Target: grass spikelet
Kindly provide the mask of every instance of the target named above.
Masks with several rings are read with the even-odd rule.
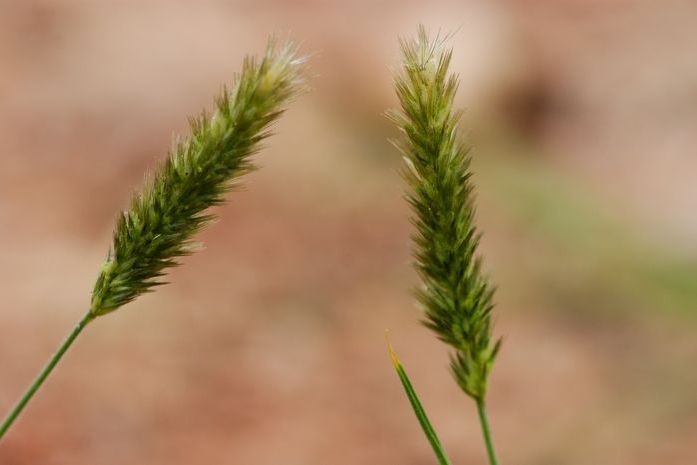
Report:
[[[213,114],[204,113],[191,120],[191,134],[189,138],[176,140],[169,155],[141,192],[132,198],[130,208],[118,217],[111,248],[97,278],[92,295],[90,308],[0,425],[1,439],[85,327],[96,318],[116,310],[141,295],[164,283],[162,279],[168,268],[178,265],[178,259],[193,252],[198,247],[192,240],[193,236],[214,218],[208,208],[222,203],[226,192],[233,188],[242,176],[254,168],[251,158],[270,134],[270,128],[282,114],[286,105],[305,88],[301,75],[304,62],[297,54],[297,47],[291,43],[281,44],[271,40],[263,57],[259,60],[247,57],[231,88],[216,99]]]
[[[417,290],[417,296],[425,311],[425,324],[443,341],[455,349],[451,362],[453,374],[464,391],[475,399],[484,399],[488,376],[500,343],[492,341],[491,315],[494,290],[481,270],[481,259],[477,254],[479,234],[474,223],[474,199],[468,150],[457,139],[458,113],[451,110],[458,83],[457,77],[448,72],[452,52],[443,49],[441,40],[430,40],[422,27],[417,39],[401,41],[404,64],[402,72],[394,80],[402,111],[389,114],[406,137],[397,144],[405,157],[407,168],[402,171],[410,189],[406,197],[413,210],[416,232],[413,236],[415,264],[424,285]]]
[[[388,114],[404,135],[396,144],[406,160],[403,176],[409,187],[407,199],[412,209],[416,232],[412,235],[416,268],[423,284],[415,293],[425,312],[424,324],[453,349],[450,366],[455,379],[463,391],[472,398],[483,412],[489,374],[501,343],[492,339],[492,316],[494,288],[482,271],[481,259],[477,251],[480,235],[475,225],[474,198],[469,150],[458,140],[458,122],[461,114],[453,110],[453,102],[458,86],[458,78],[449,72],[452,52],[444,47],[443,38],[430,39],[422,26],[415,40],[401,40],[403,67],[395,79],[395,89],[402,109]],[[491,448],[490,459],[495,463]],[[487,423],[485,435],[489,435]]]
[[[225,193],[232,188],[240,177],[255,168],[250,158],[258,150],[262,141],[270,135],[269,128],[282,114],[284,106],[303,88],[298,72],[303,60],[296,57],[295,47],[290,44],[279,46],[272,42],[261,61],[246,57],[241,73],[230,91],[226,91],[217,99],[214,113],[210,116],[205,113],[191,121],[191,137],[176,144],[161,168],[143,190],[132,199],[130,208],[118,218],[111,249],[95,284],[89,313],[96,317],[113,311],[160,284],[166,269],[178,264],[178,258],[189,254],[196,249],[196,244],[191,241],[192,237],[213,218],[208,209],[223,202]]]

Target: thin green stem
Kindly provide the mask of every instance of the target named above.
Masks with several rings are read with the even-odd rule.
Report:
[[[498,460],[497,460],[494,448],[489,424],[487,414],[485,402],[483,399],[478,399],[476,400],[478,412],[483,435],[486,446],[487,451],[490,465],[498,465]]]
[[[95,317],[88,312],[78,324],[74,328],[36,378],[17,403],[8,414],[0,426],[0,441],[5,434],[37,391],[43,384],[65,353],[85,327]]]

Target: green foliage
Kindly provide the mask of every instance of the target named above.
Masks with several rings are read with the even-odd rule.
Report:
[[[443,341],[456,349],[451,358],[451,369],[460,387],[475,400],[481,401],[485,398],[488,376],[501,342],[492,340],[491,316],[494,290],[481,270],[481,258],[476,254],[480,236],[474,224],[474,198],[468,152],[457,139],[459,113],[452,112],[453,101],[458,85],[458,79],[448,71],[452,52],[443,48],[442,39],[430,40],[424,29],[420,28],[417,40],[402,40],[403,70],[395,79],[395,86],[402,110],[389,115],[405,135],[403,142],[397,144],[404,155],[406,166],[404,176],[410,188],[407,198],[413,210],[416,233],[413,237],[417,269],[423,281],[423,287],[416,292],[425,312],[425,324]]]
[[[120,216],[114,233],[113,244],[94,287],[90,313],[96,317],[113,311],[163,282],[161,278],[167,268],[177,265],[177,259],[194,251],[197,245],[191,241],[192,236],[212,219],[213,215],[207,212],[208,208],[223,202],[225,193],[233,187],[238,178],[254,168],[249,157],[259,150],[260,143],[270,135],[269,128],[281,115],[286,104],[301,91],[303,86],[299,73],[304,60],[297,57],[295,47],[290,44],[278,46],[272,41],[260,62],[246,57],[241,73],[230,91],[225,90],[216,101],[216,111],[210,116],[204,112],[199,118],[191,120],[191,137],[187,140],[177,141],[163,165],[143,191],[132,199],[130,209]]]
[[[435,430],[431,424],[418,396],[402,364],[397,356],[388,340],[387,342],[390,356],[395,370],[402,384],[408,399],[426,437],[431,445],[438,461],[439,465],[452,465],[445,451]]]

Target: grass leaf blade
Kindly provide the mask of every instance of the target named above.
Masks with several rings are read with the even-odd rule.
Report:
[[[425,435],[431,445],[440,465],[452,465],[441,443],[436,432],[431,424],[420,400],[404,368],[388,340],[387,343],[391,359],[396,372],[399,377],[406,394]]]

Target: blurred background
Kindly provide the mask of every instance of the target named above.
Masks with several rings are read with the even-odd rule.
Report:
[[[292,105],[258,160],[263,169],[247,177],[245,189],[218,211],[221,220],[200,236],[207,246],[171,274],[171,284],[92,324],[0,445],[0,464],[284,464],[288,465],[431,464],[435,462],[389,362],[383,336],[386,328],[455,464],[486,463],[474,406],[449,378],[447,349],[417,322],[421,318],[409,291],[418,281],[410,266],[410,225],[399,174],[400,157],[386,140],[397,135],[382,113],[396,104],[390,77],[399,64],[398,37],[412,35],[420,22],[433,31],[453,31],[454,69],[462,78],[457,106],[464,108],[463,133],[474,147],[474,169],[486,267],[498,286],[495,332],[506,340],[491,379],[491,420],[502,464],[684,464],[697,462],[697,152],[697,3],[677,0],[397,1],[114,1],[0,0],[0,239],[2,246],[0,325],[0,414],[4,415],[88,305],[93,282],[106,253],[115,216],[169,148],[172,133],[187,133],[187,115],[197,114],[232,77],[245,53],[260,53],[270,32],[299,39],[311,57],[311,92]]]

